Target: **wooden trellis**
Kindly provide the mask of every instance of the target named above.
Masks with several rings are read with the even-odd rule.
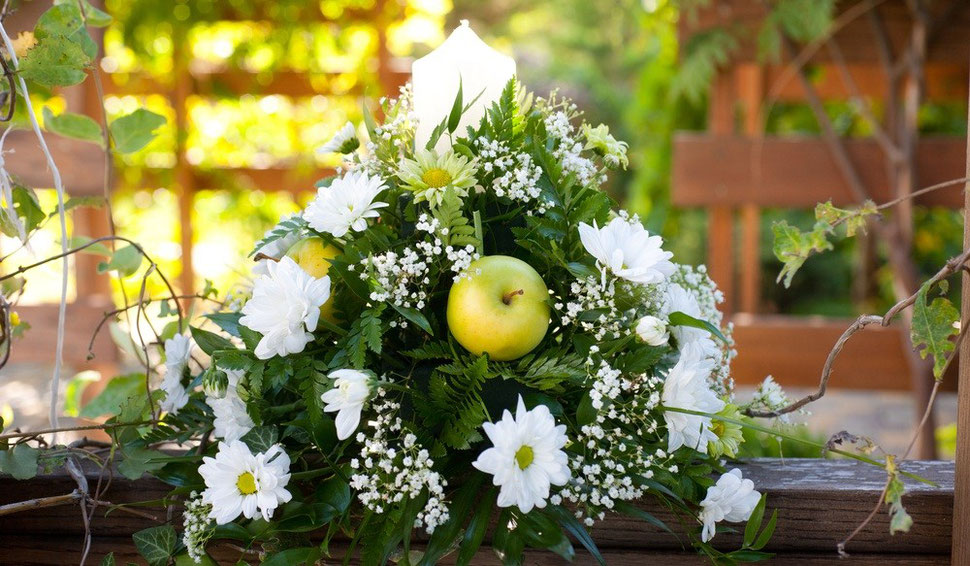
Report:
[[[913,8],[901,0],[877,3],[853,0],[838,3],[837,29],[829,40],[803,49],[789,44],[782,64],[761,64],[753,41],[742,41],[730,67],[721,71],[712,85],[708,133],[679,134],[674,140],[673,203],[709,210],[708,263],[713,278],[726,293],[726,310],[732,312],[739,355],[732,371],[738,383],[756,383],[771,373],[784,385],[815,387],[826,357],[850,321],[764,314],[761,293],[761,209],[766,208],[810,208],[829,199],[837,206],[860,204],[859,189],[876,202],[885,202],[924,187],[963,176],[967,142],[960,136],[919,136],[916,111],[924,101],[964,103],[967,97],[970,25],[970,4],[963,2],[937,2],[926,8],[926,18],[913,17]],[[838,362],[832,387],[914,390],[919,414],[927,402],[932,381],[900,328],[892,327],[855,336]],[[827,135],[823,124],[821,136],[772,136],[763,134],[766,103],[801,102],[819,108],[826,101],[847,101],[865,110],[874,101],[887,108],[880,124],[888,140],[877,136],[845,140]],[[699,12],[697,19],[684,18],[681,39],[715,26],[733,26],[754,33],[765,17],[765,4],[751,0],[725,0]],[[894,243],[887,246],[890,255],[910,266],[911,206],[907,203],[895,212],[885,231],[896,231]],[[916,203],[957,208],[964,203],[956,188],[930,193]],[[915,274],[893,265],[907,296],[916,290]],[[922,441],[923,457],[932,455],[932,421]],[[811,75],[787,63],[805,54]],[[946,387],[954,389],[955,365],[947,378]],[[919,65],[909,64],[908,56],[919,57]]]
[[[176,161],[171,173],[178,199],[182,269],[177,285],[186,292],[195,289],[197,284],[192,267],[193,241],[193,202],[197,189],[218,187],[227,178],[234,178],[242,186],[269,192],[286,191],[299,192],[312,191],[314,182],[327,174],[327,170],[310,170],[279,166],[264,168],[204,168],[193,165],[186,158],[187,100],[192,96],[213,97],[215,93],[250,94],[256,89],[261,95],[280,95],[297,98],[331,94],[327,87],[329,76],[283,70],[273,74],[269,81],[258,81],[256,74],[238,69],[221,69],[210,72],[191,72],[188,67],[189,56],[180,52],[185,42],[174,41],[176,67],[172,84],[164,84],[145,74],[128,74],[121,85],[99,68],[106,96],[166,95],[175,113],[176,143],[175,149]],[[65,351],[65,361],[75,369],[94,368],[111,372],[118,355],[106,333],[98,338],[93,362],[87,359],[87,346],[91,333],[105,312],[113,308],[108,277],[97,273],[99,258],[81,254],[75,260],[76,299],[68,308],[69,325]],[[103,151],[91,144],[50,136],[53,154],[66,180],[68,192],[73,196],[102,195],[104,186]],[[370,22],[376,27],[378,43],[374,62],[381,92],[367,92],[371,98],[396,91],[409,77],[409,62],[392,57],[387,48],[386,31],[389,23],[384,2],[376,2],[372,9],[344,14],[348,18]],[[12,363],[48,363],[48,348],[31,348],[30,344],[51,344],[56,330],[56,304],[19,308],[22,317],[31,323],[30,339],[13,350]],[[16,132],[9,137],[6,147],[13,150],[17,157],[9,161],[9,169],[31,186],[44,187],[51,182],[43,157],[29,132]],[[87,80],[83,85],[63,91],[70,111],[87,114],[100,122],[101,108],[93,80]],[[108,235],[109,229],[105,211],[93,208],[78,208],[73,214],[75,224],[74,233],[92,237]],[[47,5],[44,1],[26,2],[6,23],[11,32],[31,29]],[[359,88],[339,95],[364,96],[364,92]],[[159,177],[162,171],[145,170],[149,179]],[[309,10],[318,21],[326,21],[319,11]],[[95,40],[100,43],[100,30],[92,30]]]

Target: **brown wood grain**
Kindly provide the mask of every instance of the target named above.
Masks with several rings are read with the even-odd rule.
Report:
[[[797,387],[817,387],[826,357],[840,336],[853,321],[814,316],[808,317],[738,314],[732,318],[738,355],[732,365],[732,376],[738,384],[758,384],[770,373],[784,386]],[[910,347],[898,327],[887,328],[871,326],[864,331],[853,336],[836,362],[829,386],[835,388],[907,391],[911,388],[903,347]],[[956,391],[956,366],[952,364],[944,379],[943,390]]]
[[[768,496],[769,510],[778,510],[778,527],[768,549],[782,554],[776,564],[813,564],[836,559],[835,544],[867,515],[878,498],[885,478],[880,468],[845,460],[797,460],[757,459],[736,464]],[[863,564],[939,564],[949,551],[954,475],[952,462],[909,462],[905,463],[903,468],[938,483],[936,487],[908,480],[905,503],[916,524],[909,533],[888,536],[888,517],[881,511],[869,527],[856,538],[848,549]],[[61,505],[0,517],[0,547],[9,561],[0,564],[53,564],[74,563],[66,557],[78,553],[83,530],[78,507]],[[611,564],[636,564],[646,556],[674,564],[703,564],[701,560],[684,550],[676,538],[638,520],[611,514],[591,532]],[[115,550],[117,558],[134,559],[130,534],[157,523],[116,511],[106,515],[101,511],[91,525],[95,543],[94,557]],[[31,498],[69,493],[76,485],[62,470],[24,482],[0,477],[0,505]],[[156,480],[131,481],[116,476],[105,498],[116,504],[164,498],[170,488]],[[638,504],[679,531],[680,522],[650,497]],[[725,549],[737,548],[737,535],[719,534],[714,542]],[[528,564],[561,564],[559,558],[535,552]],[[239,555],[223,548],[216,555],[230,563]],[[169,513],[166,509],[139,508],[154,513],[163,522]],[[490,553],[483,553],[481,564],[490,564]],[[589,563],[579,548],[580,564]],[[88,481],[95,482],[96,474],[91,470]],[[171,515],[179,527],[177,512]]]
[[[809,208],[830,199],[837,205],[856,204],[824,141],[816,137],[767,137],[759,139],[737,136],[696,133],[678,133],[674,140],[672,172],[672,200],[676,206],[734,207],[753,203],[764,207]],[[964,177],[965,140],[957,137],[927,137],[920,140],[917,149],[918,188]],[[875,141],[867,139],[850,139],[845,142],[851,158],[858,168],[864,184],[873,192],[869,196],[878,203],[889,201],[892,197],[884,154]],[[919,204],[959,208],[964,204],[959,184],[950,188],[934,191],[917,200]]]
[[[104,182],[104,152],[98,145],[49,134],[44,136],[55,162],[64,177],[64,188],[70,196],[102,195]],[[53,188],[53,180],[45,158],[32,131],[23,130],[10,132],[4,145],[4,150],[12,152],[5,157],[6,168],[28,186],[36,188]]]

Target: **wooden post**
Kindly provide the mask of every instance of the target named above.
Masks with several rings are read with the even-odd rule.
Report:
[[[960,346],[959,369],[955,495],[953,517],[953,538],[951,557],[951,564],[970,564],[970,486],[970,340],[964,340]],[[965,270],[962,275],[961,304],[961,324],[970,324],[970,275]],[[966,250],[970,243],[970,181],[965,187],[964,224],[964,238],[963,245]],[[966,176],[970,178],[970,128],[968,128],[968,136]],[[968,101],[968,126],[970,126],[970,101]]]
[[[734,212],[730,207],[716,206],[709,209],[707,264],[711,278],[717,283],[725,298],[722,308],[727,315],[734,311]],[[732,73],[724,71],[720,71],[714,81],[711,91],[709,106],[709,128],[712,133],[720,135],[731,135],[734,130],[734,100],[732,84]]]
[[[192,83],[187,60],[188,54],[180,47],[184,42],[180,38],[175,41],[173,54],[175,83],[171,101],[174,109],[176,133],[176,159],[174,175],[178,191],[178,200],[180,231],[180,240],[182,256],[182,271],[179,278],[179,286],[182,293],[191,294],[195,291],[194,272],[192,262],[193,238],[192,215],[194,200],[194,181],[195,177],[192,166],[186,159],[185,150],[185,141],[187,137],[187,99],[192,87]]]
[[[739,312],[754,313],[759,311],[761,279],[760,250],[760,231],[761,223],[760,208],[755,204],[744,204],[741,211],[740,273]],[[736,72],[738,96],[744,111],[743,131],[746,136],[759,137],[762,133],[762,101],[764,93],[764,68],[758,64],[745,64],[738,67]]]

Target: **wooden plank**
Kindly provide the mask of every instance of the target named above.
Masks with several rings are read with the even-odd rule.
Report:
[[[741,38],[739,49],[733,55],[734,61],[755,62],[759,60],[756,37],[766,13],[763,3],[756,0],[718,0],[680,19],[679,32],[682,46],[694,34],[716,27],[738,30],[737,36]],[[927,61],[967,65],[967,48],[966,39],[970,34],[970,3],[957,0],[953,13],[947,15],[946,10],[953,2],[926,2],[934,19],[941,24],[933,35],[927,54]],[[877,64],[879,60],[877,37],[865,16],[852,20],[834,36],[849,63]],[[878,9],[884,20],[895,53],[901,52],[909,38],[912,16],[905,0],[890,0],[878,3]],[[841,14],[866,0],[843,0],[838,3],[837,12]],[[831,57],[826,49],[820,49],[812,62],[829,62]]]
[[[754,385],[761,382],[767,374],[773,375],[782,386],[817,387],[826,356],[851,321],[821,317],[797,317],[777,315],[761,315],[737,314],[732,319],[738,355],[732,366],[732,376],[738,384]],[[850,340],[836,362],[829,386],[835,388],[892,390],[905,391],[911,390],[910,377],[904,349],[911,346],[896,326],[887,328],[871,326]],[[956,367],[952,365],[944,380],[943,390],[955,390]]]
[[[819,138],[790,136],[755,139],[737,136],[696,133],[678,133],[674,140],[672,172],[672,200],[676,206],[737,206],[755,204],[765,207],[812,208],[817,203],[831,199],[835,205],[855,204],[850,189],[839,172],[825,142]],[[917,147],[918,188],[964,177],[965,140],[947,135],[922,138]],[[848,139],[845,146],[876,203],[893,199],[884,154],[875,141],[870,139]],[[947,189],[934,191],[916,200],[920,204],[932,206],[963,207],[963,199],[958,185]]]
[[[836,559],[835,544],[867,516],[880,493],[886,477],[880,468],[848,460],[755,459],[737,464],[745,476],[753,480],[758,489],[768,495],[769,510],[778,509],[778,528],[768,548],[807,560]],[[906,462],[903,468],[938,483],[936,487],[907,480],[906,506],[916,523],[909,533],[889,536],[886,512],[880,512],[848,549],[855,557],[870,553],[907,557],[919,564],[932,562],[949,551],[951,535],[950,523],[955,470],[952,462]],[[79,549],[83,526],[76,506],[62,506],[37,509],[0,518],[0,544],[4,549],[19,548],[25,557],[19,564],[50,564],[53,557],[37,549],[48,547],[40,541],[72,541]],[[623,560],[654,553],[693,561],[696,557],[680,552],[682,548],[677,538],[641,521],[611,513],[591,531],[600,548]],[[150,520],[116,511],[107,515],[100,510],[91,525],[98,554],[108,549],[131,553],[130,534],[157,523]],[[72,492],[76,484],[61,470],[26,481],[0,478],[0,504]],[[171,489],[155,479],[132,481],[116,476],[104,498],[116,503],[158,499]],[[663,519],[677,531],[681,523],[650,496],[637,505]],[[719,534],[715,541],[716,546],[726,549],[737,548],[739,534]],[[166,509],[139,508],[165,520]],[[96,471],[89,470],[89,483],[96,483]],[[59,548],[66,553],[72,547],[67,545]],[[178,524],[177,513],[172,519]]]
[[[314,184],[320,179],[334,175],[335,170],[327,168],[298,168],[275,167],[266,169],[246,168],[233,168],[195,169],[193,172],[196,189],[215,189],[222,188],[229,184],[242,186],[249,190],[259,190],[267,192],[283,192],[300,193],[310,191],[315,191]]]
[[[104,180],[104,151],[95,144],[65,138],[55,135],[47,135],[46,140],[53,157],[63,175],[66,192],[73,196],[92,195],[102,195]],[[39,188],[53,188],[53,181],[45,157],[39,147],[34,133],[30,131],[11,131],[3,147],[8,154],[5,160],[8,170],[28,186]]]
[[[967,97],[967,84],[968,68],[966,64],[944,63],[927,64],[924,72],[927,98],[933,101],[961,101]],[[874,65],[848,64],[847,68],[857,86],[859,95],[865,98],[877,100],[886,100],[888,85],[884,71]],[[820,98],[827,101],[849,100],[850,94],[835,65],[822,63],[813,65],[811,75],[814,86]],[[804,100],[804,91],[794,75],[788,72],[783,65],[770,65],[766,71],[766,85],[779,101],[796,102]],[[742,63],[739,67],[754,65],[750,63]]]
[[[351,96],[362,96],[366,94],[364,85],[357,80],[349,86],[341,86],[343,74],[358,74],[358,69],[322,73],[282,70],[264,73],[256,73],[235,69],[219,69],[207,72],[197,71],[189,73],[190,89],[193,94],[216,97],[220,96],[263,95],[274,94],[295,97],[308,97],[318,95]],[[173,91],[173,85],[159,81],[146,73],[115,73],[105,83],[106,94],[115,96],[159,94]],[[380,76],[394,89],[384,91],[391,92],[410,78],[410,59],[392,58],[387,62],[390,68]]]
[[[753,313],[758,311],[760,299],[761,271],[760,245],[761,241],[761,216],[759,206],[750,204],[742,206],[740,217],[741,228],[739,261],[740,291],[739,311]],[[765,73],[762,67],[754,65],[738,66],[735,70],[739,98],[743,113],[742,129],[744,134],[753,137],[760,137],[762,133],[762,105],[765,83]]]

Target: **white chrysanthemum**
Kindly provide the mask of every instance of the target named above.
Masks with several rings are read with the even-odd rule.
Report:
[[[723,355],[716,342],[711,337],[710,332],[704,329],[683,325],[671,326],[671,333],[676,340],[678,348],[682,351],[688,344],[694,344],[700,349],[704,357],[719,361]],[[705,320],[696,296],[679,284],[671,283],[667,289],[664,310],[667,315],[674,312],[681,312],[699,320]]]
[[[347,154],[352,152],[358,148],[360,144],[356,134],[356,129],[352,122],[348,121],[327,143],[316,149],[317,153],[324,154],[334,153]]]
[[[669,339],[668,325],[663,319],[648,315],[641,318],[638,322],[635,331],[638,337],[647,344],[653,346],[661,346],[667,343]]]
[[[502,420],[496,423],[485,423],[482,427],[494,446],[482,452],[473,464],[475,468],[493,475],[493,484],[500,487],[497,503],[501,508],[516,505],[524,514],[530,512],[534,507],[543,508],[550,495],[550,485],[563,486],[568,482],[570,475],[567,454],[560,449],[567,443],[566,425],[557,425],[546,406],[540,405],[531,410],[527,410],[520,395],[515,418],[508,410],[504,411]]]
[[[240,439],[256,425],[248,414],[245,403],[238,394],[237,387],[243,375],[242,371],[234,370],[224,370],[229,380],[224,396],[220,397],[207,396],[206,401],[213,411],[214,415],[213,424],[214,428],[213,435],[225,442],[231,442]]]
[[[707,542],[716,534],[715,524],[720,521],[737,522],[747,521],[758,504],[761,498],[761,494],[755,490],[753,482],[749,479],[743,479],[741,471],[735,468],[721,476],[715,484],[708,489],[705,499],[700,504],[702,510],[699,517],[703,524],[702,541]]]
[[[338,439],[343,440],[350,437],[359,425],[363,406],[370,394],[370,388],[369,383],[371,376],[364,372],[352,369],[340,369],[330,373],[328,377],[335,380],[333,389],[322,394],[321,399],[325,403],[324,412],[338,412],[335,421]]]
[[[160,387],[167,395],[158,403],[164,411],[175,414],[187,404],[189,396],[182,383],[182,378],[191,356],[192,344],[191,338],[183,335],[177,335],[165,341],[166,371]]]
[[[263,246],[255,250],[254,254],[260,254],[277,259],[282,258],[289,248],[301,239],[302,235],[299,231],[288,233],[285,237],[270,242]],[[253,276],[264,275],[268,273],[268,264],[274,261],[266,258],[256,261],[252,269]],[[280,223],[291,220],[299,214],[292,214],[281,218],[279,223],[265,233],[263,237],[267,237],[274,231],[280,227]]]
[[[238,441],[220,443],[216,457],[204,457],[199,472],[207,486],[202,495],[202,501],[212,506],[209,516],[219,524],[226,524],[241,515],[251,519],[259,513],[265,521],[270,521],[277,506],[291,500],[291,494],[285,488],[290,478],[290,458],[278,444],[273,446],[263,453],[253,454],[245,443]]]
[[[585,248],[597,261],[599,265],[610,270],[618,277],[640,284],[653,284],[661,282],[675,271],[675,265],[668,260],[674,255],[662,249],[663,239],[659,236],[652,236],[638,221],[617,217],[600,229],[595,222],[592,226],[580,222],[579,229],[581,240]]]
[[[329,187],[320,187],[316,196],[303,213],[304,218],[312,228],[320,232],[325,232],[337,237],[342,237],[351,230],[359,232],[367,229],[367,219],[379,216],[378,209],[388,206],[387,202],[374,202],[378,194],[387,188],[384,181],[376,176],[369,176],[365,171],[352,171],[340,178],[335,179]]]
[[[713,361],[704,357],[697,346],[690,344],[682,352],[679,360],[666,376],[662,394],[662,403],[664,407],[674,408],[716,414],[726,405],[709,386],[708,378],[714,366]],[[664,411],[664,417],[668,431],[668,451],[672,452],[684,445],[706,454],[708,442],[717,440],[717,436],[712,430],[712,418],[670,411]]]
[[[318,279],[308,275],[292,258],[284,257],[279,261],[269,265],[267,274],[256,278],[252,297],[242,309],[241,324],[264,335],[254,350],[258,359],[268,359],[276,355],[282,356],[303,351],[307,343],[313,340],[312,331],[316,329],[320,314],[320,307],[330,298],[330,278],[326,276]]]

